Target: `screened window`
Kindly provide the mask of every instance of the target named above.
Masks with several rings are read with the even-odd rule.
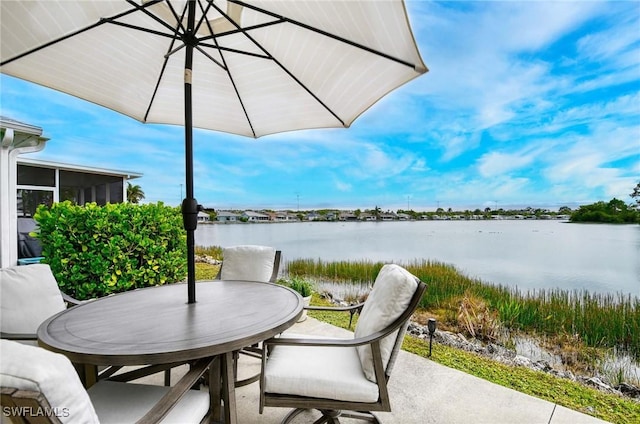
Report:
[[[17,180],[18,185],[42,186],[51,187],[55,187],[55,170],[53,169],[18,164],[17,171],[18,171]]]
[[[106,204],[107,202],[114,203],[122,202],[122,186],[123,182],[121,177],[61,170],[59,174],[60,182],[60,200],[70,200],[80,205],[91,202],[95,202],[100,205]],[[116,190],[112,187],[120,187]]]

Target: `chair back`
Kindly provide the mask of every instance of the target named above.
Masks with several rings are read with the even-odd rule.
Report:
[[[383,266],[376,278],[373,288],[366,300],[358,321],[354,334],[356,338],[365,337],[385,329],[391,325],[405,313],[406,319],[399,328],[380,341],[380,348],[383,365],[387,378],[391,372],[401,346],[411,313],[416,309],[418,302],[416,296],[421,297],[425,285],[416,277],[400,266],[393,264],[388,264]],[[372,351],[370,345],[357,346],[358,353],[365,376],[372,382],[376,382]]]
[[[265,282],[276,282],[280,264],[281,252],[276,250],[272,247],[255,245],[240,245],[223,248],[223,260],[220,272],[220,279],[225,280],[243,280]]]
[[[90,399],[69,359],[63,355],[51,352],[44,349],[7,340],[0,340],[0,386],[2,390],[3,413],[23,418],[26,423],[98,423],[99,421]]]
[[[48,318],[66,308],[65,304],[56,280],[48,264],[33,264],[22,266],[16,266],[0,269],[0,315],[2,319],[0,323],[0,330],[4,333],[26,333],[35,334],[39,325]]]

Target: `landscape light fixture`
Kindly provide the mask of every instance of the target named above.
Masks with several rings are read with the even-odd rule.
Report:
[[[432,349],[432,344],[433,336],[436,330],[436,320],[433,318],[429,318],[427,326],[428,327],[429,337],[430,338],[429,343],[429,357],[431,357]]]

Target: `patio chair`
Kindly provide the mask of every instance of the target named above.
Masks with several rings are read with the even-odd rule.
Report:
[[[285,407],[294,408],[281,422],[287,424],[306,409],[318,409],[323,415],[316,423],[339,423],[338,417],[358,418],[373,422],[380,422],[371,411],[391,411],[387,383],[398,354],[410,317],[417,307],[427,286],[399,265],[385,265],[380,271],[369,296],[366,301],[357,324],[353,339],[323,339],[287,334],[265,341],[260,384],[260,413],[267,407]]]
[[[120,424],[125,423],[202,423],[209,412],[209,392],[188,390],[182,395],[183,391],[206,371],[211,361],[204,359],[191,369],[191,374],[183,384],[172,387],[101,381],[85,391],[73,366],[67,357],[44,349],[7,340],[0,340],[0,385],[3,414],[9,416],[14,422],[27,423],[84,423]]]
[[[215,278],[222,280],[243,280],[274,283],[277,278],[279,270],[281,258],[281,251],[276,250],[272,247],[255,245],[239,245],[230,247],[223,248],[223,261],[217,277]]]
[[[223,261],[217,278],[221,280],[242,280],[275,283],[278,275],[281,259],[281,251],[268,246],[252,245],[239,245],[223,248]],[[258,345],[252,345],[244,348],[238,352],[234,352],[234,375],[236,376],[235,387],[241,387],[252,383],[258,381],[260,374],[258,373],[243,379],[237,381],[238,369],[238,356],[241,354],[260,359],[262,354],[262,348]]]
[[[14,266],[0,269],[0,291],[2,295],[0,299],[0,315],[2,319],[0,323],[0,338],[16,340],[36,346],[37,337],[36,333],[39,325],[45,320],[70,306],[77,305],[81,302],[61,292],[48,264],[33,264],[32,265]]]
[[[86,301],[80,301],[60,291],[58,284],[48,264],[37,263],[29,265],[8,267],[0,269],[0,334],[1,339],[13,340],[22,343],[37,346],[37,330],[41,323],[52,316],[70,307],[78,305]],[[120,366],[99,367],[98,378],[103,379],[109,377],[119,370]],[[165,384],[169,385],[168,376],[170,371],[168,369],[165,373]],[[147,375],[157,372],[150,368]],[[139,371],[136,375],[141,375],[144,371]]]

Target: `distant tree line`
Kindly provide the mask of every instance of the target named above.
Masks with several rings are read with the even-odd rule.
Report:
[[[614,198],[608,202],[601,201],[588,205],[581,206],[578,210],[572,213],[570,219],[571,222],[587,222],[610,223],[640,223],[640,181],[630,195],[633,201],[628,206],[624,201]]]
[[[569,217],[572,222],[630,223],[640,223],[640,181],[630,195],[633,201],[629,204],[615,198],[608,202],[600,201],[593,204],[582,206],[575,211],[567,206],[562,206],[556,212],[548,209],[528,207],[520,209],[489,208],[470,210],[461,210],[457,211],[450,208],[445,209],[440,207],[435,211],[422,212],[409,209],[399,209],[394,212],[389,210],[383,211],[378,205],[371,209],[357,209],[349,211],[355,219],[359,220],[366,216],[368,220],[372,219],[379,221],[394,215],[399,219],[426,220],[439,219],[553,219]],[[326,221],[336,221],[341,220],[341,209],[315,209],[317,210],[299,211],[288,210],[284,211],[296,216],[299,221],[309,219],[313,215],[313,220]],[[217,212],[212,208],[206,208],[212,222],[216,220]],[[247,218],[242,216],[237,219],[242,222],[246,222]],[[263,213],[275,213],[276,211],[265,209]],[[241,214],[241,210],[231,211]],[[141,192],[142,198],[145,192]]]

